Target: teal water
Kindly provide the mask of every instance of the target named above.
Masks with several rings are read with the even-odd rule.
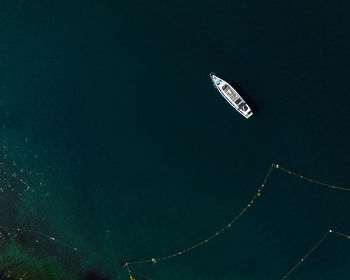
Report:
[[[26,228],[45,233],[78,248],[76,252],[35,233],[24,232],[21,236],[0,241],[10,260],[17,251],[14,262],[32,266],[40,273],[51,273],[46,279],[127,279],[128,275],[119,265],[125,261],[164,256],[190,246],[215,232],[230,221],[250,200],[273,162],[331,184],[350,187],[349,168],[349,95],[350,59],[349,20],[350,4],[344,1],[295,1],[288,3],[273,1],[177,1],[173,3],[158,1],[70,1],[1,1],[0,87],[2,159],[1,183],[7,190],[0,194],[1,204],[0,226]],[[331,228],[350,234],[348,207],[350,196],[347,192],[332,191],[274,170],[261,198],[231,229],[206,245],[169,261],[132,267],[135,279],[238,279],[279,279]],[[289,279],[348,279],[347,265],[350,257],[348,240],[331,236]],[[246,120],[236,113],[212,87],[207,74],[212,71],[238,87],[256,112],[252,119]],[[43,258],[50,263],[48,271],[41,267]],[[21,180],[29,183],[31,191],[27,191]],[[7,188],[9,181],[14,191]]]

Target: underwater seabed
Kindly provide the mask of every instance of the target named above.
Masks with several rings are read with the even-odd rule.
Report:
[[[60,240],[61,234],[62,221],[58,221],[50,212],[54,206],[51,199],[57,200],[58,197],[51,198],[49,193],[53,190],[46,185],[46,177],[29,163],[23,154],[8,145],[7,136],[2,135],[1,144],[2,149],[0,163],[0,271],[0,279],[19,280],[53,280],[57,279],[88,280],[98,280],[107,279],[94,269],[90,269],[89,266],[83,268],[82,262],[85,257],[83,251],[77,252],[77,248],[65,242],[68,238],[70,243],[71,239],[64,235],[64,241]],[[72,243],[77,243],[81,246],[82,242],[72,241]]]
[[[56,257],[43,254],[42,256],[35,255],[26,251],[26,248],[20,245],[13,240],[9,242],[0,241],[0,249],[1,253],[0,260],[0,280],[23,280],[27,279],[34,280],[60,280],[64,279],[79,280],[107,280],[110,278],[103,277],[100,273],[91,271],[78,275],[74,275],[68,272],[62,267],[60,262]]]
[[[144,271],[138,265],[148,264],[153,265],[164,260],[168,260],[184,254],[206,244],[231,228],[249,209],[254,207],[255,201],[264,195],[265,186],[274,172],[278,171],[286,175],[295,177],[302,181],[316,185],[330,191],[341,191],[350,192],[350,188],[333,185],[310,178],[285,168],[277,164],[271,164],[261,184],[251,199],[231,221],[204,239],[186,248],[180,248],[174,252],[174,248],[169,248],[171,254],[163,256],[154,256],[148,259],[144,258],[124,261],[120,267],[110,258],[101,255],[100,247],[97,248],[83,246],[89,238],[88,233],[82,234],[86,240],[77,238],[73,226],[65,221],[70,209],[62,209],[64,204],[59,199],[62,195],[50,197],[49,191],[54,191],[55,187],[48,188],[45,181],[48,177],[42,175],[29,160],[29,163],[21,157],[22,153],[17,150],[12,154],[8,152],[7,136],[2,139],[2,156],[0,163],[0,279],[21,280],[29,279],[34,280],[38,279],[107,280],[113,278],[107,278],[96,271],[104,265],[103,260],[107,260],[115,266],[115,273],[108,275],[113,275],[114,279],[129,279],[133,280],[158,279],[162,272],[161,268],[155,268],[150,266],[150,270]],[[305,248],[305,255],[300,256],[300,261],[295,260],[295,262],[280,280],[286,279],[307,260],[330,235],[350,239],[349,235],[330,228],[319,241],[315,240],[313,247]],[[63,236],[66,242],[59,240]],[[92,248],[98,251],[93,253]],[[14,161],[13,158],[22,160]],[[71,223],[76,223],[75,218]],[[182,279],[188,278],[187,274]],[[95,262],[99,259],[100,263]]]
[[[1,252],[0,263],[0,279],[21,280],[27,279],[38,280],[73,279],[67,275],[67,274],[59,264],[59,263],[55,257],[47,256],[38,257],[27,252],[25,248],[20,245],[13,240],[9,242],[0,241],[0,248]]]
[[[36,203],[37,190],[31,187],[32,183],[29,176],[12,161],[6,158],[2,160],[0,168],[0,202],[2,206],[0,209],[0,249],[1,253],[0,258],[0,279],[10,279],[15,280],[34,279],[71,279],[59,263],[59,259],[55,253],[57,254],[57,246],[49,243],[46,239],[33,230],[33,226],[37,229],[45,230],[43,222],[38,214],[38,209],[32,206]]]

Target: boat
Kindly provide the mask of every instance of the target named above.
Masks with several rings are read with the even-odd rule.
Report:
[[[253,115],[253,113],[250,107],[249,106],[238,93],[232,86],[222,79],[215,75],[215,73],[210,73],[209,76],[214,86],[226,100],[226,101],[242,115],[247,119]]]

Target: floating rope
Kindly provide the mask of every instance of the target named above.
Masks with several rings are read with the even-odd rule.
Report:
[[[290,175],[292,175],[306,181],[324,186],[333,189],[341,190],[346,191],[350,191],[350,188],[341,187],[325,183],[299,174],[280,166],[281,165],[272,163],[262,183],[253,197],[247,205],[227,224],[215,233],[200,242],[196,243],[192,246],[174,253],[170,254],[166,256],[159,257],[155,257],[148,259],[143,259],[135,261],[128,261],[122,266],[128,270],[130,280],[136,280],[132,276],[130,266],[132,265],[150,263],[156,263],[160,261],[170,259],[179,256],[203,245],[212,240],[227,230],[248,210],[261,195],[261,193],[265,186],[274,168],[278,169]],[[281,280],[285,280],[311,253],[325,240],[329,233],[334,233],[341,236],[345,237],[350,238],[349,236],[342,233],[329,230],[315,246],[303,257],[299,263],[292,268]]]
[[[310,182],[327,187],[333,189],[341,190],[346,191],[350,191],[350,188],[341,187],[329,184],[316,180],[310,178],[299,174],[282,167],[280,165],[276,164],[272,164],[275,168],[279,169],[287,173],[287,174],[295,176],[303,180]]]
[[[3,230],[7,232],[11,231],[14,232],[15,237],[17,234],[25,232],[34,234],[39,235],[47,239],[55,242],[63,246],[73,250],[76,251],[78,251],[78,249],[56,238],[41,232],[33,230],[17,228],[11,228],[3,226],[0,225],[0,230]],[[1,231],[0,233],[0,239],[1,237]],[[37,239],[37,243],[39,242]]]
[[[328,230],[323,236],[312,248],[312,249],[305,254],[296,265],[292,267],[288,273],[283,277],[282,276],[281,280],[285,280],[286,279],[303,263],[325,240],[329,235],[330,234],[332,233],[345,238],[350,239],[350,235],[347,235],[343,233],[331,230]]]
[[[248,204],[239,212],[239,214],[234,217],[228,224],[223,227],[218,231],[207,238],[197,243],[192,246],[172,254],[166,256],[136,261],[131,262],[127,262],[122,266],[129,268],[130,265],[146,263],[155,263],[162,260],[170,259],[188,252],[196,248],[205,244],[219,235],[230,228],[252,205],[256,200],[257,198],[261,196],[261,193],[271,173],[274,166],[272,164],[262,184]]]

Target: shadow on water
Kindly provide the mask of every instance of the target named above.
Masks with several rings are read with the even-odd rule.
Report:
[[[96,272],[90,271],[83,275],[80,279],[83,280],[110,280],[111,278],[104,276]]]
[[[251,109],[253,111],[254,115],[257,115],[259,111],[259,109],[255,102],[252,100],[246,92],[245,90],[235,83],[233,83],[229,82],[239,94],[244,99]]]

